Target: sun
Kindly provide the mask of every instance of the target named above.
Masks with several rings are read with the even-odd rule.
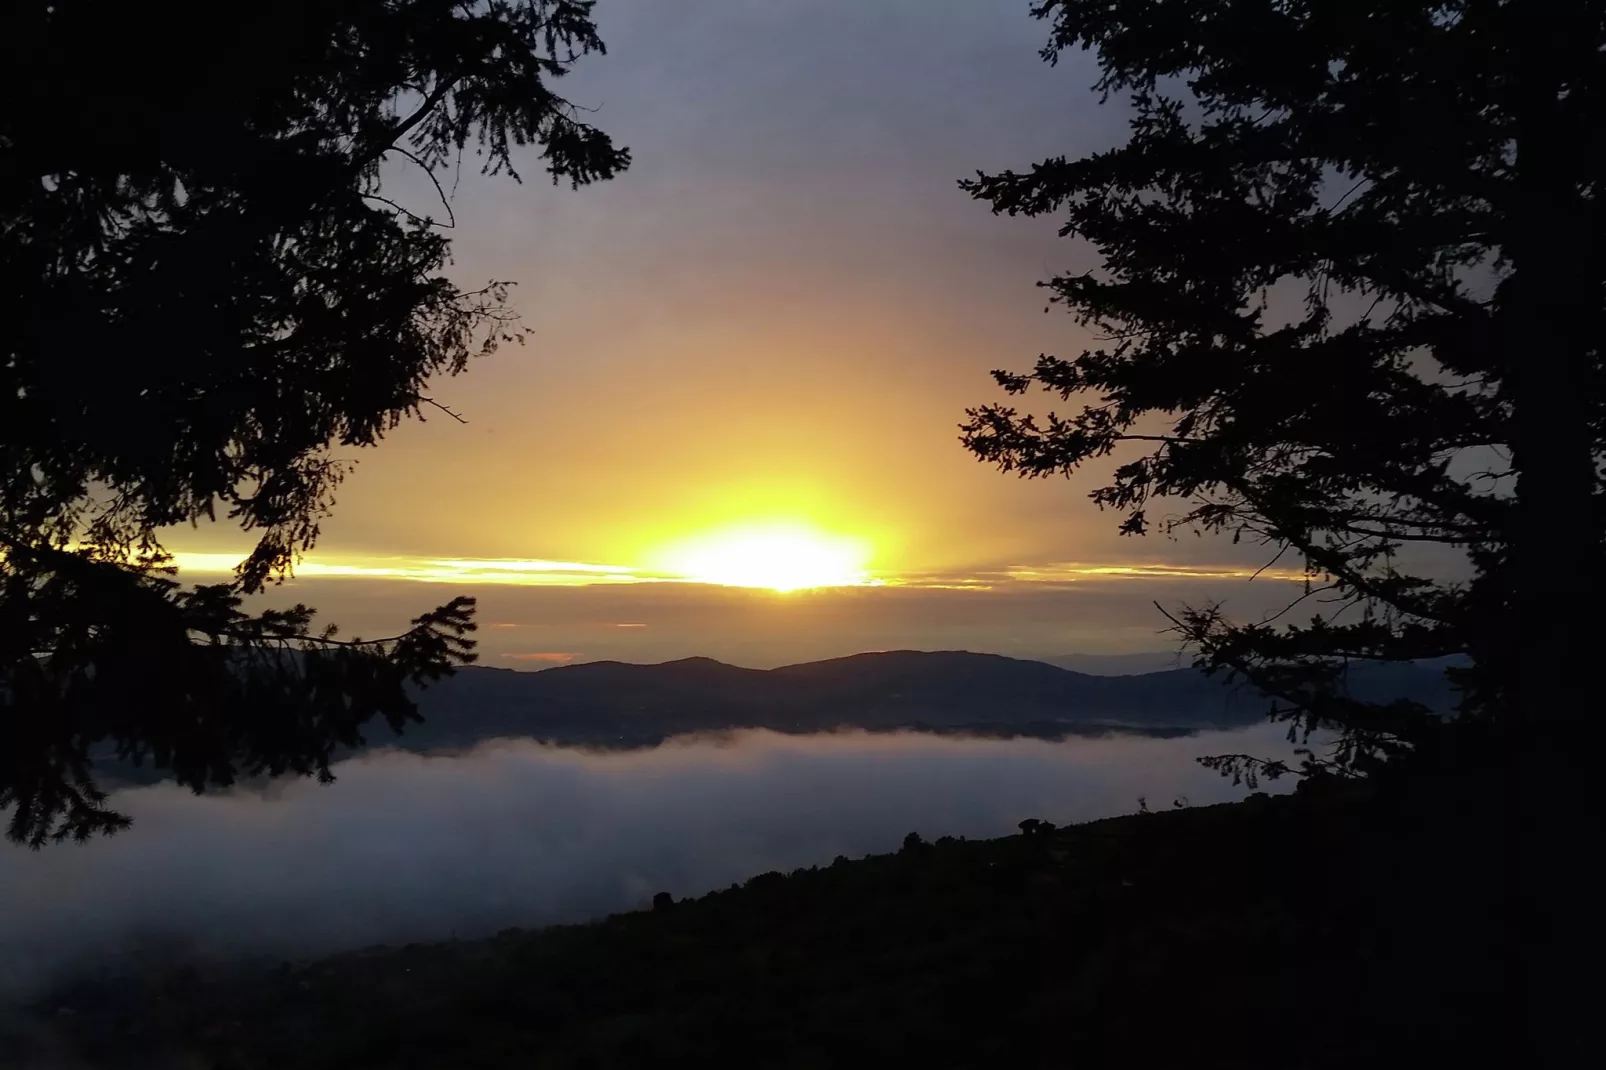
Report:
[[[832,587],[861,586],[873,583],[868,567],[872,549],[866,540],[823,532],[803,523],[764,523],[725,528],[686,539],[667,547],[660,556],[664,569],[677,578],[716,585],[769,589],[780,592]]]

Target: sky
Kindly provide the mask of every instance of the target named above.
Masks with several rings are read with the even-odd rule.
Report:
[[[957,443],[965,408],[999,399],[990,369],[1028,367],[1041,351],[1074,356],[1087,337],[1061,309],[1046,314],[1037,280],[1097,263],[1087,248],[1057,238],[1055,221],[1000,219],[956,188],[958,178],[1106,148],[1123,139],[1125,115],[1118,101],[1099,105],[1091,57],[1070,54],[1052,68],[1037,56],[1047,33],[1022,0],[601,0],[595,14],[609,54],[584,60],[560,88],[635,155],[625,176],[578,192],[549,186],[527,153],[526,185],[475,175],[471,160],[447,182],[455,224],[453,277],[463,284],[508,279],[529,337],[430,390],[468,421],[411,421],[359,459],[315,552],[269,602],[309,601],[357,635],[384,635],[457,592],[480,597],[486,662],[515,668],[606,657],[651,661],[700,653],[756,666],[891,647],[976,649],[1024,656],[1165,649],[1156,602],[1223,599],[1249,616],[1281,608],[1297,590],[1281,566],[1247,582],[1269,553],[1218,539],[1125,538],[1085,499],[1100,475],[1025,483],[981,465]],[[246,549],[245,535],[222,525],[174,533],[168,544],[189,579],[227,570]],[[430,182],[405,165],[388,174],[386,194],[418,212],[443,215]]]

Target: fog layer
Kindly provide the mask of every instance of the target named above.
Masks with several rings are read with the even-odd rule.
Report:
[[[196,796],[169,784],[119,792],[112,804],[135,818],[132,829],[113,838],[37,851],[0,848],[0,992],[32,987],[67,969],[115,961],[128,954],[308,954],[383,942],[422,941],[583,919],[645,905],[656,891],[693,896],[771,869],[785,870],[896,849],[904,835],[986,837],[1007,834],[1026,816],[1071,823],[1135,810],[1140,796],[1161,808],[1182,797],[1197,805],[1243,794],[1193,760],[1223,750],[1281,752],[1281,730],[1270,727],[1163,741],[1133,737],[1067,741],[958,739],[916,734],[786,736],[765,731],[676,739],[649,751],[593,752],[505,740],[450,759],[384,751],[339,765],[333,786],[302,780],[275,783],[268,791]]]

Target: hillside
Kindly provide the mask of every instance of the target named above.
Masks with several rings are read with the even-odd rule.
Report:
[[[1366,790],[1255,797],[1241,804],[1131,816],[1043,834],[982,841],[907,842],[902,852],[750,879],[744,886],[586,925],[437,945],[373,949],[313,962],[224,971],[191,967],[62,989],[31,1010],[61,1058],[110,1069],[188,1064],[230,1070],[683,1066],[827,1067],[864,1065],[1302,1067],[1450,1065],[1475,1054],[1500,1066],[1501,1029],[1514,1020],[1485,928],[1487,895],[1475,877],[1477,821],[1441,822],[1457,806],[1384,798]]]

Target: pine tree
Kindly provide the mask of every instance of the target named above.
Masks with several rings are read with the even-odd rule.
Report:
[[[1582,752],[1593,723],[1583,670],[1593,653],[1602,574],[1602,261],[1601,164],[1592,147],[1606,115],[1606,6],[1596,0],[1454,0],[1045,0],[1033,12],[1053,25],[1047,61],[1075,48],[1097,50],[1102,94],[1123,96],[1131,111],[1130,139],[1108,152],[977,177],[962,186],[1001,214],[1059,217],[1062,234],[1091,244],[1103,266],[1042,283],[1097,339],[1077,357],[1041,356],[1031,372],[994,374],[1011,395],[1041,389],[1079,406],[1066,416],[993,403],[970,411],[963,441],[978,457],[1030,478],[1073,473],[1093,458],[1116,458],[1114,477],[1091,493],[1133,535],[1196,528],[1260,541],[1308,569],[1306,595],[1327,600],[1307,624],[1232,620],[1216,606],[1193,606],[1173,618],[1208,667],[1244,672],[1280,700],[1276,714],[1302,728],[1336,729],[1342,742],[1329,760],[1311,754],[1305,767],[1354,774],[1404,756],[1523,753],[1540,763]],[[1345,696],[1344,663],[1464,655],[1460,715],[1448,723],[1409,703],[1369,704]],[[1229,772],[1253,771],[1253,761],[1232,755],[1219,762]],[[1183,502],[1176,514],[1160,514],[1163,499]]]

